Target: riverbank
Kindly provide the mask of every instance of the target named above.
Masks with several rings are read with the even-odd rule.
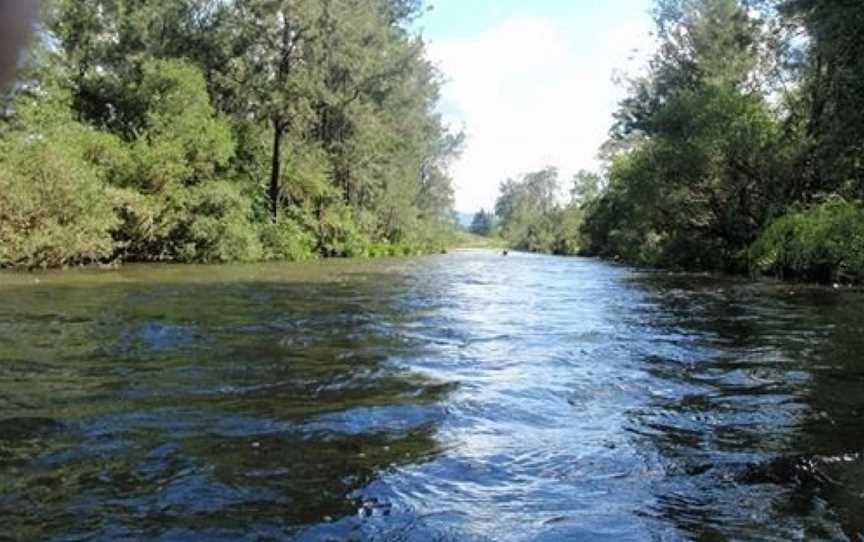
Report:
[[[503,249],[507,246],[505,240],[499,237],[482,236],[466,232],[458,232],[451,243],[450,249]]]
[[[368,243],[363,250],[340,256],[324,256],[312,253],[296,259],[286,259],[250,261],[227,261],[203,263],[168,260],[157,262],[136,261],[126,262],[115,260],[103,263],[85,263],[67,266],[0,266],[0,273],[6,278],[21,274],[43,274],[47,272],[104,271],[120,270],[130,266],[176,267],[181,269],[205,266],[257,265],[270,264],[277,266],[285,264],[318,263],[327,263],[344,260],[371,260],[383,258],[397,258],[430,256],[458,250],[502,249],[506,246],[502,239],[481,237],[464,231],[454,229],[440,236],[437,241],[422,244],[402,243]]]
[[[503,242],[500,246],[495,248],[505,248],[513,253],[521,252],[565,258],[586,258],[599,260],[614,265],[620,265],[647,272],[662,272],[685,276],[699,277],[738,278],[745,280],[782,283],[789,286],[806,285],[850,289],[859,289],[864,288],[864,283],[860,278],[861,272],[849,272],[841,273],[829,272],[833,269],[844,269],[844,266],[825,267],[814,267],[814,269],[821,269],[823,273],[797,273],[793,271],[775,272],[773,267],[766,266],[761,268],[754,267],[751,272],[742,272],[715,270],[690,270],[678,267],[666,267],[635,261],[630,261],[618,257],[602,256],[589,253],[581,253],[577,250],[574,254],[566,254],[537,251],[527,251],[510,246]],[[788,259],[788,254],[782,255]]]
[[[437,258],[468,253],[499,255],[498,247],[477,247],[463,241],[442,252],[401,256],[386,256],[355,258],[324,258],[294,262],[270,262],[203,264],[167,262],[155,263],[133,263],[111,266],[81,266],[63,269],[49,269],[22,271],[0,269],[0,287],[39,286],[116,286],[152,283],[157,284],[189,283],[202,285],[231,283],[292,284],[302,283],[321,284],[338,283],[350,280],[376,280],[383,275],[402,273],[436,262]]]

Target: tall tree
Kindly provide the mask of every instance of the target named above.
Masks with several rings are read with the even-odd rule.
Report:
[[[499,195],[495,207],[495,214],[499,219],[503,236],[516,248],[541,251],[550,250],[554,242],[554,234],[550,222],[556,220],[554,215],[558,208],[559,174],[555,167],[548,167],[541,170],[525,174],[517,179],[509,179],[501,184]]]
[[[861,76],[864,71],[864,10],[859,2],[852,0],[784,0],[780,7],[783,13],[791,22],[805,31],[809,44],[803,67],[804,73],[803,92],[799,93],[799,102],[792,105],[806,117],[806,135],[809,140],[808,156],[803,161],[802,171],[808,178],[807,190],[822,193],[839,190],[849,196],[864,197],[864,137],[860,128],[864,123],[864,81]]]
[[[656,15],[661,46],[650,64],[648,75],[635,82],[630,96],[622,102],[612,138],[633,140],[627,151],[613,160],[610,188],[589,215],[587,228],[603,239],[602,245],[615,247],[631,259],[691,267],[724,267],[741,269],[747,266],[747,250],[767,220],[783,205],[789,148],[765,95],[765,85],[759,80],[764,26],[745,0],[659,0]]]
[[[97,149],[87,148],[85,159],[97,161],[104,178],[123,193],[117,209],[123,229],[113,233],[127,249],[123,257],[150,259],[222,260],[305,256],[313,248],[326,255],[362,255],[371,251],[374,241],[431,247],[452,224],[453,189],[448,169],[463,140],[450,133],[437,110],[441,77],[426,56],[426,45],[409,28],[422,11],[421,0],[95,0],[85,3],[69,0],[48,2],[44,48],[52,66],[50,83],[71,99],[58,108],[42,108],[46,113],[68,109],[74,120],[92,130]],[[16,102],[6,102],[0,133],[35,121],[16,114]],[[35,73],[28,99],[42,102],[50,78]],[[48,117],[37,124],[50,125]]]
[[[283,195],[282,172],[284,139],[288,131],[302,129],[314,113],[313,107],[322,91],[321,79],[316,72],[320,69],[320,44],[322,29],[317,24],[321,17],[322,3],[314,0],[238,0],[231,4],[230,17],[222,30],[230,41],[233,59],[224,68],[219,78],[244,102],[236,104],[254,118],[269,125],[272,141],[269,191],[272,219],[277,221]]]

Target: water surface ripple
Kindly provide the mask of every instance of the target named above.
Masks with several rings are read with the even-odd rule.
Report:
[[[851,291],[638,271],[590,260],[470,251],[426,259],[235,267],[130,267],[122,271],[0,276],[0,540],[268,540],[495,541],[864,540],[864,295]]]

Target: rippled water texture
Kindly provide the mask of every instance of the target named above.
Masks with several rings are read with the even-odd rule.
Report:
[[[864,296],[856,292],[635,271],[590,260],[464,252],[427,259],[264,267],[131,267],[122,271],[0,277],[0,540],[499,540],[503,541],[606,540],[863,540],[864,524]]]

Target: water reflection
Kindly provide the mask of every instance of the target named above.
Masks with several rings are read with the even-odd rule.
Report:
[[[858,540],[864,531],[864,435],[860,423],[864,402],[862,294],[725,279],[639,272],[588,260],[467,252],[427,259],[328,263],[313,266],[131,267],[120,272],[0,276],[0,516],[9,539],[90,540],[617,540]]]

